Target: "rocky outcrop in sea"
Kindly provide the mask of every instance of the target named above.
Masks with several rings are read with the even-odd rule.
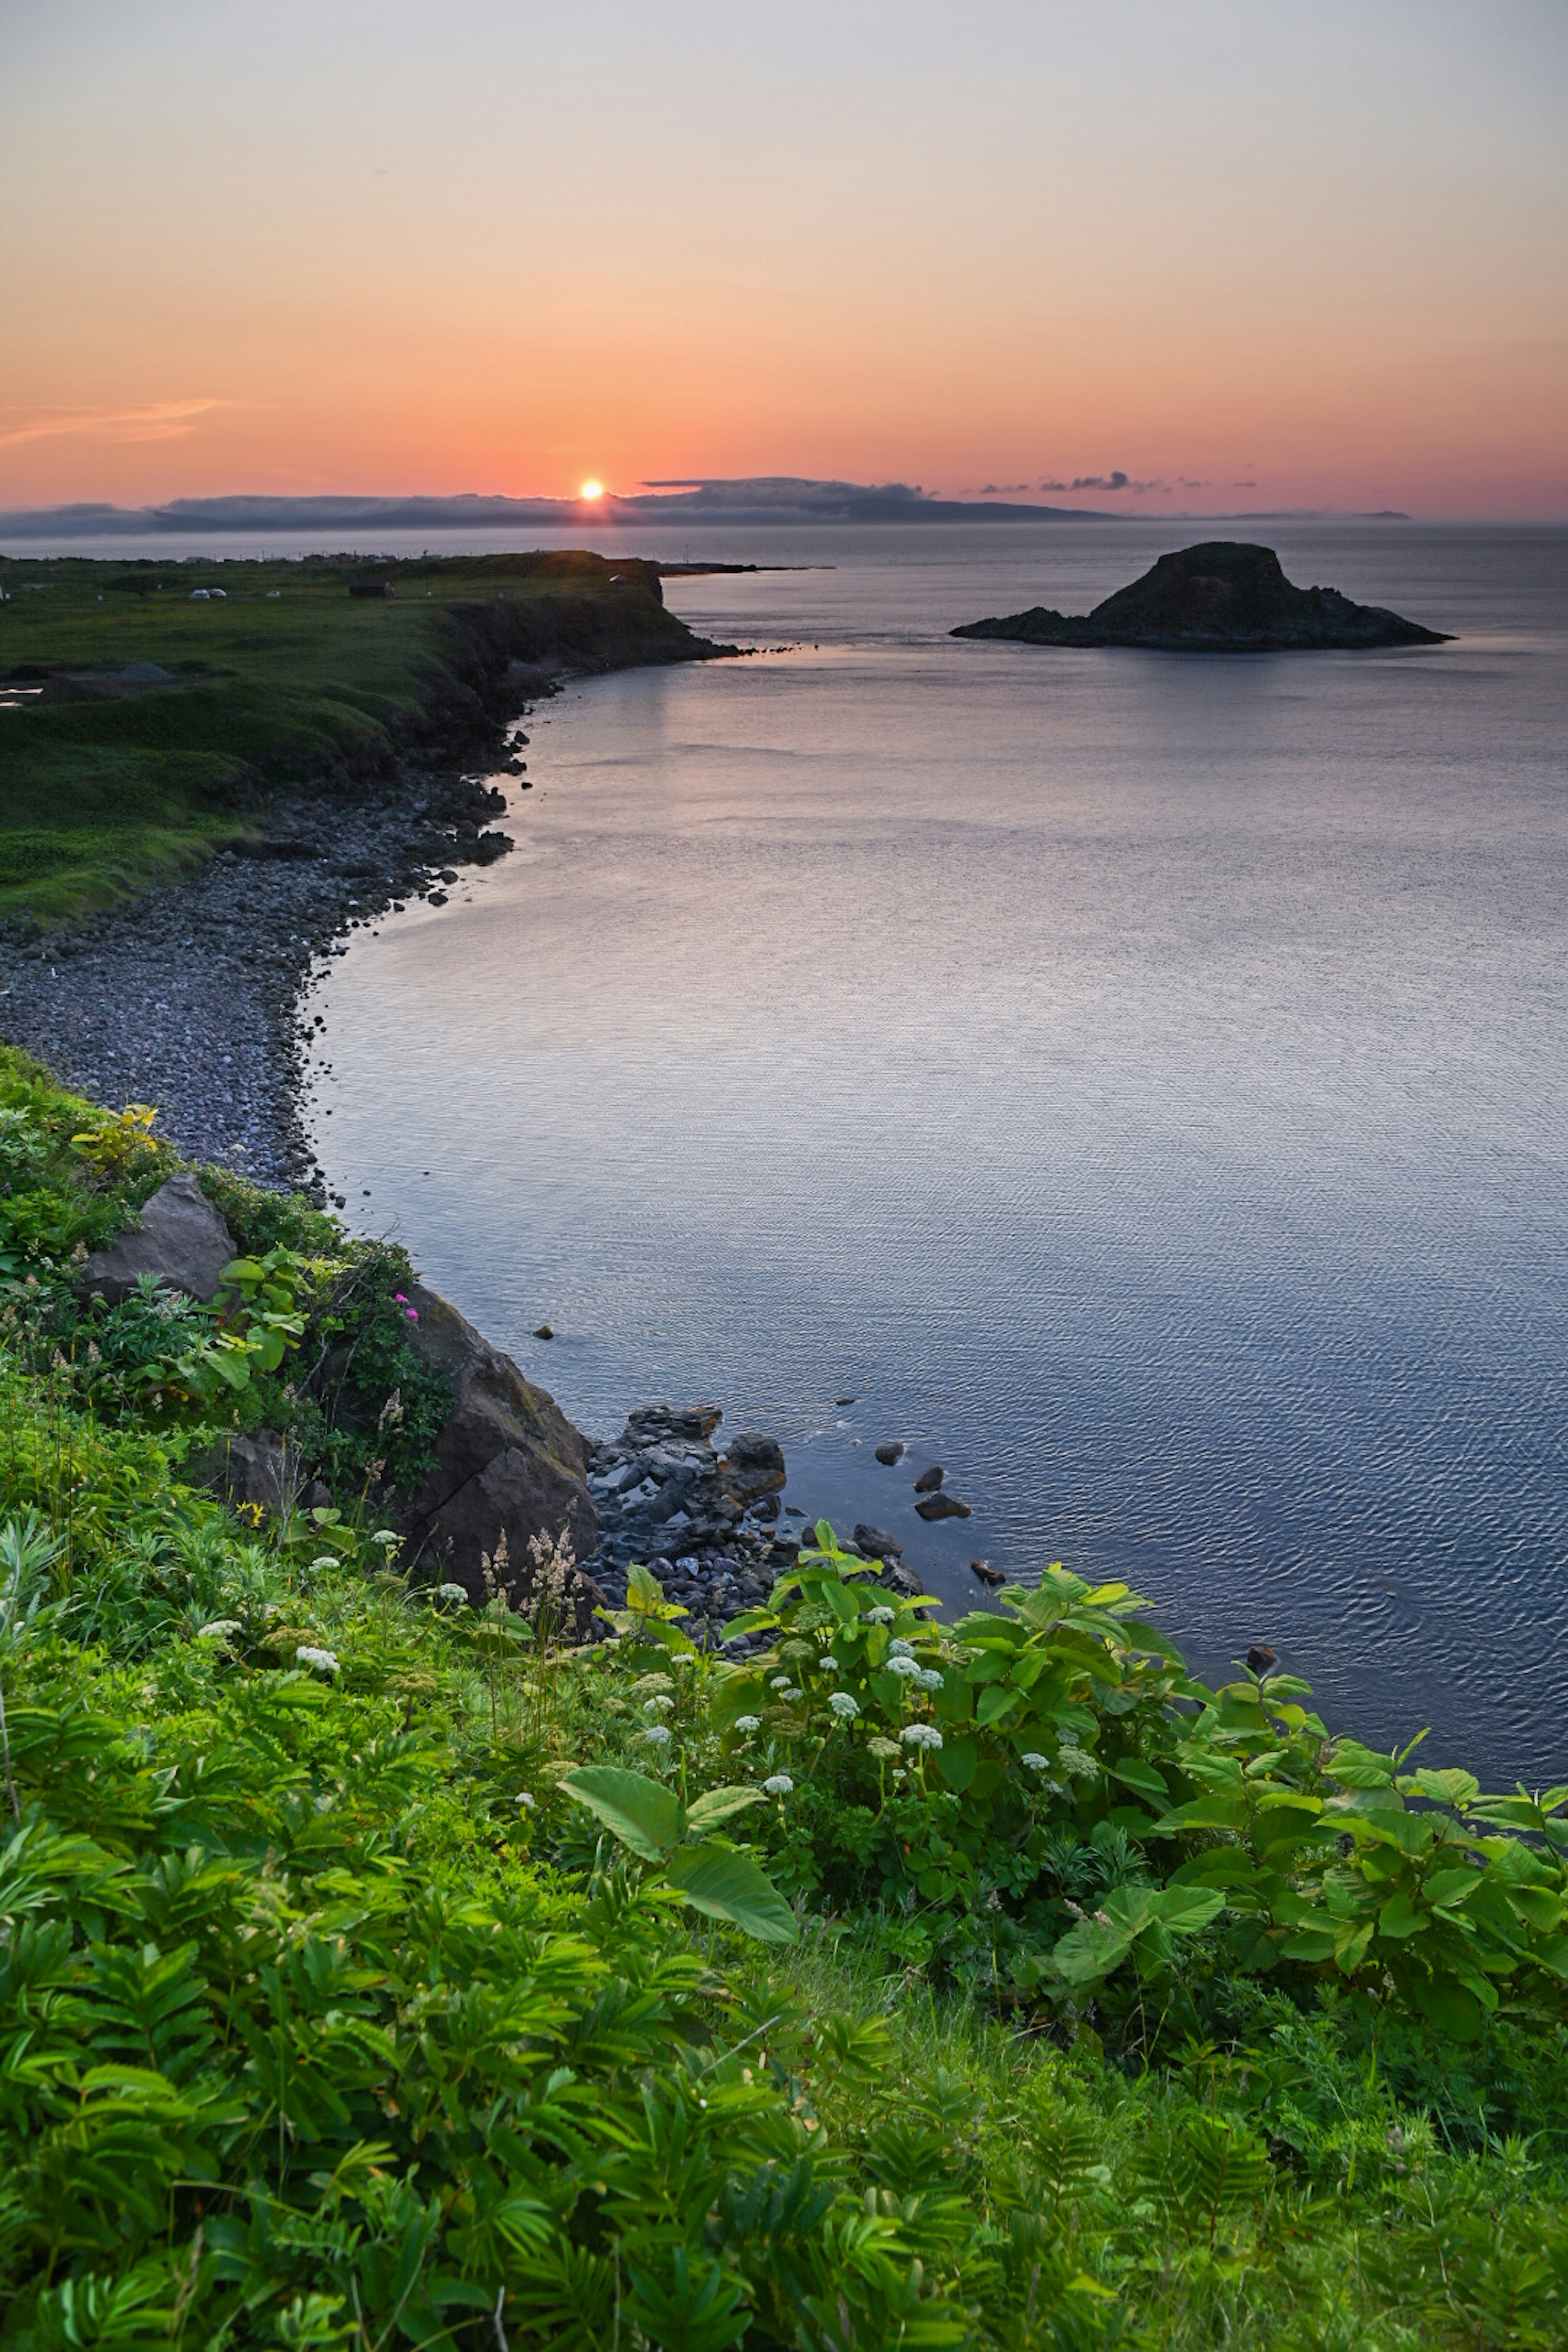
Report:
[[[1331,587],[1299,588],[1288,581],[1274,550],[1245,542],[1214,541],[1164,555],[1141,578],[1101,602],[1087,615],[1066,615],[1044,606],[954,627],[954,637],[1002,639],[1043,646],[1079,647],[1133,647],[1182,652],[1226,653],[1366,649],[1449,642],[1446,635],[1383,608],[1357,604]]]

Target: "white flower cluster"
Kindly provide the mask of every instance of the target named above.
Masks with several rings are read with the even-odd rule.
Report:
[[[340,1671],[340,1661],[336,1654],[328,1649],[301,1644],[295,1652],[295,1664],[330,1674]]]
[[[838,1663],[835,1655],[830,1652],[819,1656],[816,1663],[820,1672],[832,1673],[838,1671]]]
[[[779,1691],[779,1696],[782,1703],[789,1704],[800,1700],[805,1694],[800,1686],[786,1683]]]
[[[879,1604],[866,1612],[868,1621],[872,1623],[888,1624],[893,1622],[895,1612],[889,1606]]]
[[[1073,1779],[1092,1780],[1099,1777],[1100,1768],[1097,1760],[1091,1754],[1074,1743],[1063,1742],[1060,1747],[1058,1759],[1061,1769]]]
[[[782,1773],[768,1777],[762,1784],[763,1791],[769,1796],[782,1797],[793,1792],[795,1784],[790,1775]]]
[[[536,1810],[536,1801],[531,1792],[525,1790],[517,1792],[515,1802],[529,1811]]]
[[[770,1687],[775,1691],[784,1691],[790,1687],[791,1678],[787,1674],[779,1674],[770,1678]]]
[[[1029,1770],[1039,1773],[1047,1772],[1050,1768],[1050,1759],[1036,1750],[1022,1754],[1020,1760],[1023,1767]]]
[[[761,1717],[752,1715],[743,1715],[736,1718],[733,1728],[738,1732],[743,1734],[751,1734],[761,1728]]]
[[[671,1733],[668,1727],[659,1723],[647,1727],[639,1735],[646,1743],[657,1746],[666,1744],[670,1740]]]
[[[916,1659],[907,1653],[889,1655],[886,1664],[886,1671],[897,1676],[911,1680],[919,1676],[921,1671]]]
[[[448,1581],[440,1584],[435,1589],[437,1600],[466,1603],[468,1599],[467,1589],[459,1583]]]
[[[643,1703],[645,1712],[658,1712],[668,1711],[673,1708],[674,1701],[670,1696],[664,1694],[652,1696]]]
[[[902,1656],[910,1657],[914,1655],[912,1645],[906,1637],[891,1637],[889,1646],[890,1657]]]
[[[226,1640],[242,1630],[240,1621],[230,1619],[216,1619],[203,1625],[199,1630],[196,1639]]]
[[[828,1706],[833,1713],[847,1723],[859,1715],[859,1705],[849,1692],[836,1690],[828,1696]]]
[[[902,1740],[909,1745],[926,1751],[940,1751],[943,1746],[942,1735],[932,1726],[922,1724],[911,1724],[904,1728],[901,1734]]]
[[[928,1692],[936,1692],[944,1686],[944,1678],[942,1673],[935,1669],[918,1669],[915,1678],[916,1687]]]

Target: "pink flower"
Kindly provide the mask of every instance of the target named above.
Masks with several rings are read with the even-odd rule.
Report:
[[[394,1295],[394,1303],[406,1306],[407,1302],[405,1295],[400,1293]]]
[[[407,1319],[417,1323],[419,1318],[417,1310],[409,1307],[405,1309]]]

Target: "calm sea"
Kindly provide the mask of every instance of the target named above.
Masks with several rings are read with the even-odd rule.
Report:
[[[431,1279],[599,1434],[640,1400],[707,1400],[784,1440],[793,1503],[894,1529],[933,1590],[967,1604],[973,1554],[1026,1577],[1049,1559],[1135,1585],[1207,1672],[1261,1639],[1313,1682],[1329,1719],[1384,1743],[1432,1727],[1431,1761],[1469,1761],[1495,1780],[1568,1779],[1568,535],[1560,530],[1344,524],[1257,527],[1300,583],[1324,582],[1458,635],[1454,646],[1385,654],[1212,659],[951,641],[953,623],[1042,601],[1078,610],[1215,525],[691,534],[690,552],[824,568],[669,583],[668,602],[699,628],[764,649],[733,663],[626,675],[574,688],[536,712],[513,856],[434,908],[392,917],[331,971],[314,1131],[362,1226],[400,1233]],[[912,1513],[912,1469],[936,1459],[973,1517],[929,1529]],[[871,1447],[896,1436],[914,1460],[883,1470]]]

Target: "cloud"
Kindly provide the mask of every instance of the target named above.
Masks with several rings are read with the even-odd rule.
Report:
[[[1010,496],[1027,491],[1031,486],[1025,481],[1010,485],[999,485],[993,482],[985,484],[977,494],[981,496]]]
[[[1258,487],[1256,479],[1250,478],[1237,480],[1232,483],[1231,487],[1245,488],[1254,488]]]
[[[1125,492],[1134,496],[1168,493],[1172,486],[1161,478],[1143,480],[1132,479],[1123,469],[1112,469],[1109,474],[1100,476],[1081,476],[1069,480],[1054,478],[1043,480],[1037,486],[1041,492],[1073,492],[1089,491],[1116,494]]]
[[[94,436],[115,442],[147,442],[175,438],[190,433],[197,417],[229,404],[219,400],[201,399],[158,403],[131,408],[0,408],[0,447],[14,446],[43,439],[68,436]],[[15,424],[4,422],[7,417],[23,420]]]

